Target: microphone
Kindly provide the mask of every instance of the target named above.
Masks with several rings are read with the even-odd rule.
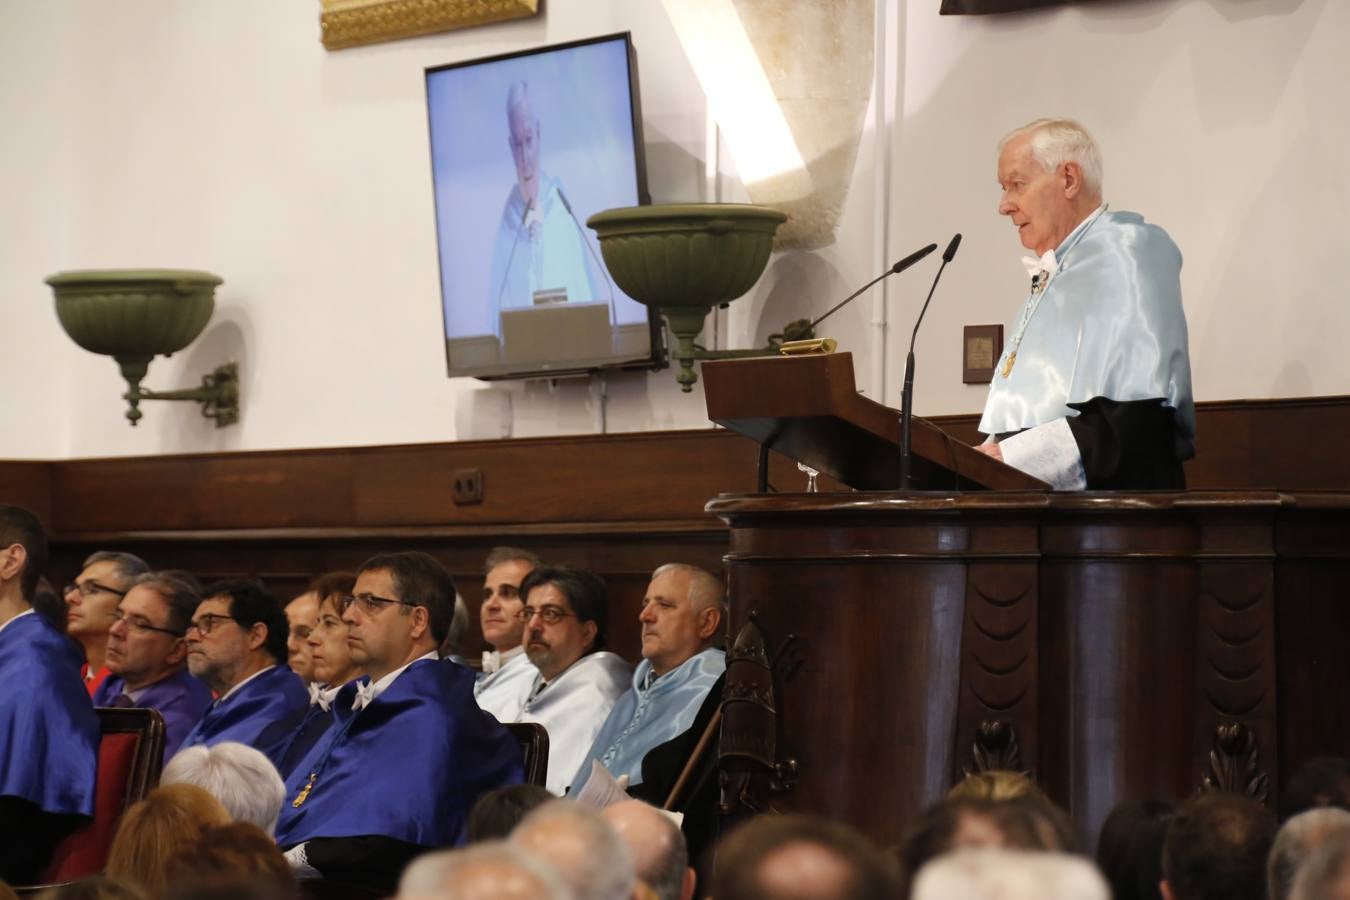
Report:
[[[521,224],[517,227],[506,262],[501,283],[496,300],[498,320],[496,326],[500,339],[500,330],[501,302],[507,284],[510,279],[511,265],[521,232],[525,230],[525,221],[536,202],[532,200],[527,203],[521,217]]]
[[[943,271],[948,263],[954,258],[962,238],[962,234],[956,233],[942,254],[942,262],[914,327],[907,357],[902,391],[900,421],[901,440],[900,440],[899,490],[909,489],[911,464],[911,433],[913,397],[913,384],[915,364],[914,346],[919,328]]]
[[[597,255],[564,193],[560,183],[555,188],[558,198],[573,221],[581,237],[581,241],[586,247],[605,280],[611,314],[611,326],[617,325],[617,316],[612,285],[607,270]]]
[[[873,279],[818,318],[810,323],[805,332],[809,334],[814,327],[880,281],[891,275],[900,273],[923,259],[937,249],[936,243],[928,245],[898,261],[882,274]]]

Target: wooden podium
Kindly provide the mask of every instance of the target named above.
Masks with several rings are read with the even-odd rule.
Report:
[[[1331,706],[1350,681],[1350,605],[1342,601],[1350,575],[1350,495],[1342,493],[1214,492],[1060,493],[1027,489],[1026,477],[915,422],[915,471],[933,491],[721,495],[706,506],[732,529],[726,561],[731,610],[728,677],[721,746],[724,808],[731,814],[772,809],[810,811],[849,821],[883,845],[899,840],[906,825],[966,772],[998,767],[1029,771],[1053,799],[1067,807],[1089,847],[1108,811],[1121,800],[1158,796],[1181,798],[1204,786],[1273,799],[1281,776],[1315,754],[1350,752],[1350,721]],[[857,488],[895,485],[897,413],[855,394],[848,355],[720,362],[703,366],[709,418]]]

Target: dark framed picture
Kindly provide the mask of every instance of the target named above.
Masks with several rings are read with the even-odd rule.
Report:
[[[988,325],[965,326],[963,336],[963,382],[969,384],[991,383],[995,367],[1002,354],[1003,346],[1003,325]]]

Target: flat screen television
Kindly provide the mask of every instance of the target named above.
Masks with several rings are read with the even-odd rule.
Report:
[[[450,376],[474,376],[484,379],[558,375],[612,367],[656,367],[665,363],[658,314],[619,291],[604,266],[595,233],[583,225],[589,215],[606,208],[648,204],[635,55],[628,32],[425,70],[447,370]]]

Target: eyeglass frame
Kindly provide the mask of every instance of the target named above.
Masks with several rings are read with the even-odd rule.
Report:
[[[112,588],[91,579],[81,583],[77,581],[65,586],[62,596],[68,594],[72,591],[77,591],[83,599],[95,593],[108,593],[120,597],[125,597],[129,591]]]
[[[176,638],[183,638],[188,630],[196,626],[190,623],[187,630],[181,631],[152,625],[131,619],[119,608],[112,613],[114,623],[119,622],[125,623],[128,628],[144,631],[156,632],[170,635]],[[207,632],[200,632],[205,636],[214,625],[214,621]],[[215,614],[204,614],[209,617]]]
[[[561,607],[554,605],[547,605],[539,607],[533,607],[526,605],[514,614],[515,618],[527,623],[536,616],[547,625],[555,625],[559,623],[565,618],[571,617],[576,618],[580,621],[580,616],[575,612],[564,612]]]
[[[238,619],[232,615],[211,613],[206,613],[195,619],[190,621],[187,628],[184,633],[184,636],[195,629],[202,637],[206,637],[214,630],[217,620],[227,620],[239,623]],[[201,624],[202,620],[208,623],[204,629]]]
[[[426,603],[408,600],[381,597],[367,592],[343,595],[338,597],[338,603],[341,611],[344,615],[352,606],[359,603],[362,611],[368,615],[374,615],[390,605],[400,605],[412,608],[419,607],[425,607]]]

